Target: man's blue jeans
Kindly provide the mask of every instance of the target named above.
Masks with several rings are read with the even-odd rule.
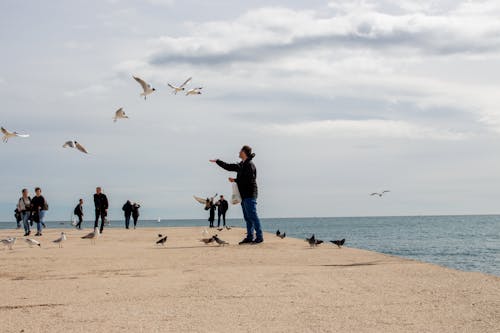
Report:
[[[42,232],[42,225],[43,225],[46,212],[45,210],[40,210],[39,213],[39,222],[37,222],[37,232],[40,233]]]
[[[260,220],[257,214],[256,207],[257,202],[255,198],[244,198],[241,203],[244,217],[246,223],[247,233],[247,239],[253,240],[253,235],[255,230],[256,236],[255,240],[263,240],[263,237]]]
[[[23,226],[26,234],[30,232],[30,227],[29,222],[28,220],[30,216],[30,212],[23,212],[22,215]]]

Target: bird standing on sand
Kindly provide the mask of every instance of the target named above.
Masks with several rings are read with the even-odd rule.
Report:
[[[220,246],[223,245],[221,246],[229,245],[229,243],[219,238],[218,235],[215,235],[212,237],[215,242]]]
[[[176,92],[180,92],[185,90],[185,85],[190,82],[192,78],[190,76],[186,81],[179,86],[178,87],[173,85],[169,83],[167,83],[168,86],[173,89],[173,93],[176,94],[178,93]]]
[[[24,242],[28,243],[28,244],[30,248],[34,246],[38,246],[41,247],[40,241],[39,243],[37,240],[28,238],[24,240],[26,241]]]
[[[79,143],[75,140],[76,141],[68,141],[64,143],[63,148],[74,148],[78,150],[83,153],[88,154],[88,151]]]
[[[284,239],[286,237],[286,233],[284,232],[285,233],[281,233],[279,229],[276,231],[276,236],[282,238],[280,239]]]
[[[323,241],[321,240],[316,239],[314,233],[310,238],[306,238],[305,241],[309,243],[310,247],[314,247],[323,243]]]
[[[133,77],[141,86],[143,90],[143,93],[140,94],[140,96],[144,96],[145,101],[146,100],[146,96],[152,94],[155,90],[155,88],[152,88],[150,84],[146,83],[145,81],[138,77],[133,76]]]
[[[113,120],[115,122],[117,122],[118,119],[127,119],[129,118],[125,113],[123,110],[123,108],[119,108],[115,113],[115,117],[114,115]]]
[[[95,245],[96,244],[96,240],[99,238],[100,234],[99,230],[98,228],[94,228],[94,231],[88,234],[81,237],[83,239],[89,239],[91,240],[91,244]]]
[[[379,193],[380,192],[374,192],[369,195],[371,196],[378,195],[380,197],[384,196],[384,194],[390,192],[389,190],[385,190]]]
[[[331,240],[330,242],[336,245],[340,248],[344,245],[345,241],[345,239],[341,239],[343,240]]]
[[[66,234],[63,232],[61,232],[61,236],[57,239],[52,242],[57,243],[58,243],[59,247],[59,248],[63,248],[62,243],[67,240]]]
[[[3,239],[0,241],[3,245],[8,247],[10,251],[11,250],[12,250],[17,238],[15,236],[14,238],[10,237],[9,238]]]
[[[207,238],[203,238],[199,240],[204,243],[206,245],[211,243],[214,242],[214,237],[211,237]]]
[[[193,95],[198,95],[202,94],[200,90],[204,88],[202,87],[199,87],[191,89],[186,92],[186,96]]]
[[[165,246],[165,244],[167,241],[168,236],[167,235],[163,236],[162,234],[158,234],[158,238],[159,237],[161,238],[157,241],[156,242],[157,245]]]
[[[20,134],[14,131],[15,132],[11,132],[4,128],[5,127],[0,127],[0,129],[3,134],[2,141],[5,143],[7,143],[10,138],[17,137],[19,137],[26,138],[30,136],[27,134]]]

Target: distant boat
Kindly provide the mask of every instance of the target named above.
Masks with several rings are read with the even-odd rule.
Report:
[[[158,218],[157,221],[159,224],[161,222],[161,218]]]

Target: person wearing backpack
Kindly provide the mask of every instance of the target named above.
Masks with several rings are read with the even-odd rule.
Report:
[[[30,217],[32,208],[31,203],[31,199],[29,195],[29,193],[27,189],[22,189],[22,197],[19,199],[17,208],[21,215],[25,232],[24,236],[29,236],[31,232],[30,229],[29,219]]]
[[[78,222],[75,227],[81,230],[81,225],[83,221],[83,215],[84,217],[83,208],[83,198],[82,200],[80,197],[79,202],[74,209],[74,215],[78,217]]]
[[[44,219],[45,213],[48,208],[47,203],[45,199],[42,195],[42,191],[40,187],[36,187],[35,190],[35,197],[31,200],[33,215],[33,219],[37,224],[37,232],[34,236],[42,236],[42,226],[44,223]]]

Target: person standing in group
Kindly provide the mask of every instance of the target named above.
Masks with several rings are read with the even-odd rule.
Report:
[[[80,197],[79,202],[74,209],[74,215],[78,217],[78,222],[75,226],[76,228],[81,230],[81,226],[83,221],[84,212],[83,214],[83,198],[82,200]]]
[[[98,224],[99,218],[101,218],[100,233],[102,234],[106,217],[107,215],[108,205],[109,205],[107,197],[102,191],[101,187],[97,187],[96,189],[96,193],[94,194],[95,214],[95,219],[94,228],[98,228]]]
[[[209,219],[208,217],[209,224],[209,228],[214,228],[215,213],[216,207],[214,201],[213,203],[213,198],[209,198],[211,199],[207,199],[207,204],[206,202],[205,210],[209,210]]]
[[[27,189],[23,189],[22,192],[22,197],[19,199],[17,208],[21,215],[25,232],[24,236],[29,236],[31,232],[30,230],[30,226],[29,221],[31,213],[31,198],[29,197],[29,193]]]
[[[126,229],[129,229],[129,225],[132,212],[132,205],[129,199],[127,202],[123,205],[122,209],[124,212],[125,221],[125,225]]]
[[[14,211],[15,215],[14,216],[16,220],[17,229],[20,229],[21,227],[22,218],[22,214],[21,213],[17,207],[16,205],[16,209]]]
[[[223,195],[220,195],[220,198],[217,204],[218,220],[218,227],[220,227],[221,217],[222,215],[223,219],[223,225],[225,228],[226,224],[226,213],[229,207],[227,200],[226,201]]]
[[[257,244],[263,242],[263,235],[260,220],[257,214],[256,206],[257,202],[258,190],[256,179],[257,175],[257,170],[252,160],[255,156],[251,147],[244,145],[238,154],[241,160],[241,163],[229,164],[218,159],[209,161],[215,163],[227,171],[237,172],[237,178],[228,178],[230,182],[236,182],[242,199],[241,204],[244,218],[246,223],[247,235],[239,244]],[[254,237],[254,230],[255,232],[255,240]]]
[[[134,229],[136,229],[137,222],[139,217],[139,208],[141,207],[138,203],[134,203],[132,206],[132,216],[134,224]]]
[[[42,236],[42,225],[45,214],[45,209],[47,206],[45,198],[42,196],[42,192],[41,188],[37,187],[36,189],[35,187],[35,197],[31,200],[33,216],[33,220],[37,223],[37,232],[34,236]]]

